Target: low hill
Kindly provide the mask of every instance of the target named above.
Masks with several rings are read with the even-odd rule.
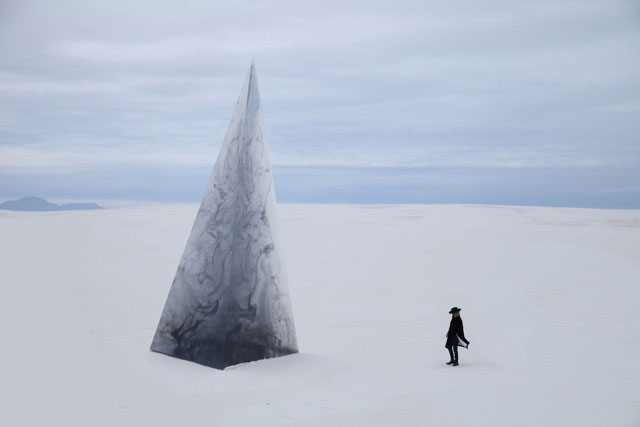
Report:
[[[95,203],[67,203],[59,205],[50,202],[40,197],[26,197],[18,200],[12,200],[0,203],[0,210],[25,211],[52,211],[75,210],[105,209]]]

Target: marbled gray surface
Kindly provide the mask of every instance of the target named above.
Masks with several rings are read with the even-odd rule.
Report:
[[[261,106],[254,64],[252,64],[246,79],[174,279],[151,346],[151,350],[220,369],[239,363],[297,353],[297,344],[286,273],[283,263],[278,235],[277,210],[269,157],[265,141]]]

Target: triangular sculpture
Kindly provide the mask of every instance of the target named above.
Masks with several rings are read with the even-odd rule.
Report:
[[[240,363],[292,354],[298,351],[287,281],[278,233],[277,209],[269,157],[265,141],[262,113],[254,63],[252,63],[247,76],[172,284],[150,350],[219,369]]]

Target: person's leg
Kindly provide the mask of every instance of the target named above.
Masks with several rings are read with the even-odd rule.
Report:
[[[447,363],[449,364],[453,363],[455,359],[454,358],[454,354],[452,348],[453,347],[447,347],[448,350],[450,355],[450,362]]]
[[[453,347],[453,353],[455,357],[454,360],[454,365],[457,365],[458,363],[458,347],[459,346],[455,345]]]

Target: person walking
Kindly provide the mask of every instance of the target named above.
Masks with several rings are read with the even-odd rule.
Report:
[[[453,307],[448,314],[452,314],[452,317],[447,335],[447,340],[445,346],[448,350],[450,355],[450,361],[446,363],[447,365],[458,366],[458,345],[468,348],[469,342],[464,335],[462,319],[461,320],[460,313],[461,309],[457,307]]]

